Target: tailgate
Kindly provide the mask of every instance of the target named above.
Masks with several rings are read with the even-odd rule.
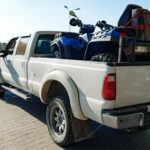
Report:
[[[145,65],[141,66],[116,66],[116,74],[117,82],[116,101],[116,107],[123,107],[127,106],[140,104],[145,103],[150,103],[150,65]]]

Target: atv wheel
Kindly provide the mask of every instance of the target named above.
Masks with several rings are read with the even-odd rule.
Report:
[[[113,54],[109,53],[99,53],[97,54],[91,58],[92,61],[96,61],[105,62],[117,62],[117,59]]]
[[[71,119],[71,114],[72,114],[68,98],[66,97],[54,97],[50,102],[47,107],[46,115],[46,119],[49,132],[54,142],[55,142],[59,145],[63,146],[68,145],[70,145],[74,143],[74,139],[72,130]]]

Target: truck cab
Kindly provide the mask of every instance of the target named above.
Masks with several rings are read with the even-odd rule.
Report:
[[[26,87],[26,90],[29,91],[27,84],[28,75],[28,71],[27,66],[28,68],[28,62],[31,57],[37,58],[40,57],[55,58],[55,53],[52,48],[50,52],[50,45],[54,38],[57,32],[48,32],[44,31],[46,32],[37,32],[32,35],[16,37],[16,38],[11,39],[6,48],[4,53],[5,57],[0,59],[4,59],[4,61],[1,61],[1,71],[4,80],[6,79],[9,84],[14,85],[22,89],[22,87]]]

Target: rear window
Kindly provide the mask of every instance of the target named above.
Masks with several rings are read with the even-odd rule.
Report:
[[[52,34],[49,34],[51,35],[40,35],[38,39],[35,47],[34,54],[39,55],[40,55],[44,54],[53,56],[54,54],[53,49],[50,48],[52,47],[50,47],[53,40],[54,40],[54,36],[56,35]]]

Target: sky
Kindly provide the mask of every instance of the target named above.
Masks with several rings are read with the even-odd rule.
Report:
[[[69,18],[68,11],[64,7],[65,4],[72,10],[76,8],[80,8],[82,9],[75,12],[81,20],[85,23],[94,24],[100,20],[106,20],[108,24],[117,25],[118,20],[125,8],[129,4],[137,4],[147,9],[150,9],[150,0],[0,0],[0,41],[3,42],[7,42],[13,37],[21,35],[27,35],[39,30],[58,31],[69,31]],[[78,31],[77,28],[72,27],[72,31]]]

